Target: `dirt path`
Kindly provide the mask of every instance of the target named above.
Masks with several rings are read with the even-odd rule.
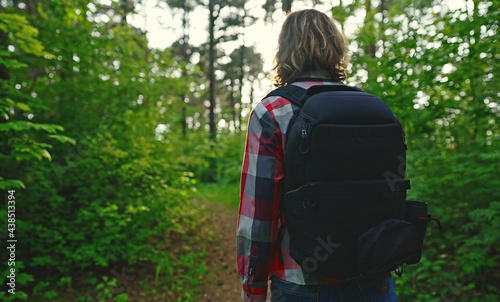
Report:
[[[211,235],[207,240],[207,244],[211,247],[206,258],[207,270],[206,283],[202,284],[199,290],[199,295],[193,300],[197,302],[236,302],[243,301],[241,298],[241,280],[237,272],[236,251],[236,231],[238,215],[238,208],[234,206],[230,206],[222,204],[193,200],[196,205],[204,205],[208,214],[211,218],[214,231],[217,237],[214,241]],[[146,264],[140,263],[133,267],[132,271],[125,273],[133,278],[126,287],[118,286],[124,289],[129,295],[128,301],[174,301],[163,286],[156,288],[153,286],[155,278],[154,272],[157,266],[152,263]],[[80,293],[73,293],[69,292],[65,295],[62,293],[57,301],[75,301],[77,296],[90,298],[99,295],[99,291],[91,288]],[[145,289],[141,281],[151,285]],[[151,294],[152,289],[156,290],[156,294]],[[111,287],[112,292],[115,287]],[[108,277],[112,278],[113,274]]]
[[[206,203],[207,211],[211,216],[215,225],[218,238],[217,242],[209,253],[207,262],[209,283],[204,285],[197,301],[216,302],[225,302],[242,301],[240,297],[241,293],[241,280],[237,272],[236,253],[236,232],[238,213],[238,208],[217,204]]]

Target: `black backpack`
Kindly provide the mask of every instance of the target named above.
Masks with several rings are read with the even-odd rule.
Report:
[[[427,203],[406,200],[406,192],[410,187],[410,181],[405,179],[406,159],[406,149],[405,134],[400,123],[387,104],[380,99],[356,87],[335,84],[314,86],[306,90],[294,85],[283,86],[271,92],[268,96],[282,96],[301,107],[288,125],[285,158],[285,173],[282,200],[282,217],[290,233],[290,255],[307,273],[329,277],[348,278],[366,276],[377,276],[398,269],[404,264],[414,264],[420,261],[423,241],[428,223],[432,218],[427,212]]]

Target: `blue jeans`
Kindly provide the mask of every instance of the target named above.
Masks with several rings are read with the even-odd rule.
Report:
[[[299,285],[282,280],[276,277],[271,277],[271,302],[364,302],[381,302],[398,301],[393,280],[391,276],[384,276],[382,277],[375,277],[355,279],[342,283],[327,285]]]

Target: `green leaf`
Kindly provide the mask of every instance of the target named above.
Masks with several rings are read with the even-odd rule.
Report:
[[[16,69],[21,68],[29,66],[28,65],[24,63],[22,63],[14,59],[7,58],[3,58],[1,54],[0,55],[0,65],[3,65],[9,69]]]
[[[8,36],[11,43],[15,44],[19,49],[26,53],[32,54],[38,56],[43,56],[45,53],[43,45],[40,41],[35,38],[38,36],[38,31],[35,27],[31,26],[25,16],[10,13],[0,12],[0,30],[5,32],[9,34]]]
[[[28,104],[18,102],[17,104],[16,102],[16,107],[23,111],[32,111]]]
[[[0,98],[0,104],[8,106],[15,106],[16,104],[12,99],[8,98]]]
[[[50,134],[52,135],[48,135],[48,137],[52,138],[62,143],[70,143],[72,145],[76,145],[76,140],[70,137],[62,135]]]
[[[27,188],[25,187],[24,183],[19,180],[5,180],[2,178],[0,178],[0,190],[22,189],[23,189]]]
[[[9,131],[17,132],[26,131],[31,129],[36,130],[42,130],[49,133],[55,133],[58,131],[63,131],[64,129],[62,126],[53,124],[46,124],[34,123],[26,121],[14,121],[0,124],[0,132],[11,132]]]
[[[49,152],[45,149],[43,149],[42,152],[43,157],[47,158],[49,161],[52,161],[52,158]]]

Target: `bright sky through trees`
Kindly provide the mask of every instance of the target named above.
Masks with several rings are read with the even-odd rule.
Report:
[[[136,26],[147,30],[148,34],[149,46],[162,49],[170,45],[181,37],[182,33],[182,17],[179,12],[171,12],[169,8],[164,4],[159,4],[157,0],[144,0],[143,3],[138,5],[137,10],[138,14],[133,16],[129,16],[130,22]],[[269,71],[272,67],[272,62],[276,47],[281,24],[285,17],[284,13],[278,9],[273,16],[273,21],[267,23],[262,20],[265,12],[262,8],[262,0],[249,0],[246,7],[250,8],[250,14],[254,15],[260,18],[257,23],[243,30],[245,34],[245,44],[248,46],[255,45],[258,51],[263,54],[264,64],[264,71]],[[208,35],[207,29],[208,17],[207,8],[199,6],[191,13],[189,34],[191,44],[196,45],[206,42]],[[306,1],[295,1],[293,8],[295,10],[303,8],[314,8],[329,14],[332,6],[338,5],[338,0],[324,1],[324,4],[314,6]],[[363,21],[363,15],[360,15],[355,18],[351,18],[347,24],[345,30],[348,37],[352,36],[354,32]],[[453,10],[467,5],[465,0],[449,0],[447,5],[449,9]],[[233,49],[237,47],[238,42],[234,42],[224,46],[229,48],[228,54]],[[436,11],[447,8],[443,7],[436,7]],[[348,5],[352,1],[344,1],[344,5]],[[468,6],[472,7],[472,3]]]
[[[172,12],[163,5],[158,6],[158,0],[145,0],[143,5],[137,7],[138,14],[130,18],[131,23],[141,28],[147,28],[150,47],[163,48],[167,47],[181,36],[181,15],[179,14],[172,16]],[[250,46],[255,45],[258,51],[263,54],[264,62],[264,70],[267,71],[271,69],[273,57],[276,49],[278,34],[285,16],[281,10],[277,10],[273,16],[273,20],[268,22],[262,20],[266,12],[262,8],[263,0],[249,0],[246,7],[250,9],[249,14],[258,17],[259,21],[255,24],[243,30],[245,37],[245,45]],[[206,42],[208,35],[207,29],[208,13],[206,7],[197,7],[191,14],[190,21],[190,43],[197,45]],[[328,14],[332,6],[324,5],[316,5],[315,8]],[[231,43],[226,43],[225,47],[230,51],[238,46],[239,41]],[[311,8],[312,4],[296,3],[294,9],[305,8]]]

